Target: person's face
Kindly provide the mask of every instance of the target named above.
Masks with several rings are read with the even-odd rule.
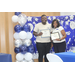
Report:
[[[45,24],[46,24],[47,18],[48,17],[44,16],[41,18],[42,23]]]
[[[58,22],[54,21],[53,25],[56,29],[57,25],[57,23]]]

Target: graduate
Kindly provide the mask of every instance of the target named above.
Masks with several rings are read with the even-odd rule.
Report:
[[[38,60],[39,62],[43,62],[43,56],[44,54],[44,58],[45,62],[49,62],[48,61],[46,57],[46,54],[50,52],[51,44],[50,36],[48,38],[47,35],[48,37],[48,33],[50,35],[51,27],[51,23],[50,25],[47,21],[47,19],[46,15],[42,15],[41,18],[41,23],[36,24],[34,30],[33,34],[36,36],[36,45],[38,52],[39,55]],[[44,33],[40,30],[46,30],[46,34],[44,31]],[[45,36],[47,37],[43,37],[44,36]],[[48,31],[49,31],[50,32],[48,32]]]
[[[52,28],[52,33],[58,33],[59,34],[59,38],[54,37],[57,38],[53,40],[53,45],[55,53],[64,52],[65,52],[66,46],[66,40],[65,42],[66,34],[64,28],[61,26],[60,25],[59,21],[56,19],[55,18],[52,22],[52,26],[51,24]]]

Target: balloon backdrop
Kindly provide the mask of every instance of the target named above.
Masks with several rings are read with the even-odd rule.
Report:
[[[15,47],[20,47],[22,45],[22,41],[19,39],[20,40],[15,40]]]
[[[21,12],[15,12],[15,14],[12,18],[12,21],[15,23],[17,23],[18,21],[19,25],[16,25],[14,28],[15,33],[14,34],[14,39],[15,39],[14,43],[15,47],[14,51],[16,54],[16,62],[33,62],[32,58],[33,58],[32,52],[33,54],[34,52],[34,48],[32,44],[32,41],[31,40],[33,36],[31,32],[32,32],[33,28],[33,24],[29,23],[26,23],[28,18],[27,18],[25,14],[21,14]],[[30,17],[29,21],[31,19]]]
[[[34,53],[34,46],[32,45],[31,44],[28,48],[28,52],[33,53]]]
[[[33,57],[33,55],[31,53],[27,52],[24,56],[25,60],[27,61],[31,61]]]
[[[22,27],[20,25],[16,25],[14,28],[15,32],[19,32],[18,33],[22,30]]]
[[[30,26],[28,25],[24,25],[23,28],[24,31],[29,32],[30,32]]]
[[[21,62],[28,62],[26,60],[22,60]]]
[[[24,55],[20,53],[16,54],[16,57],[17,61],[23,61],[24,57]]]
[[[14,39],[20,39],[19,34],[20,33],[15,32],[14,35]]]
[[[27,32],[27,39],[31,39],[32,37],[32,33],[31,32]]]
[[[22,54],[25,54],[27,51],[27,47],[25,45],[21,45],[23,46],[20,46],[20,50]]]
[[[15,16],[16,14],[17,16],[21,14],[21,12],[15,12]]]
[[[32,42],[31,40],[27,39],[23,41],[23,44],[27,46],[30,46]]]
[[[27,37],[27,33],[25,31],[21,31],[19,34],[20,39],[26,39]]]
[[[26,15],[22,14],[20,14],[19,16],[18,14],[19,20],[18,21],[21,26],[25,25],[26,21],[27,23],[27,19]]]
[[[14,15],[13,17],[12,15],[12,22],[16,23],[16,21],[17,23],[19,19],[18,16]]]
[[[20,49],[21,48],[15,47],[14,51],[16,52],[14,53],[20,53]]]

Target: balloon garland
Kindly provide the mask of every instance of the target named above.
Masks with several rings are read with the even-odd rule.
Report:
[[[14,29],[15,33],[14,34],[14,40],[15,38],[14,43],[15,48],[14,51],[16,54],[16,62],[33,62],[33,59],[34,47],[31,40],[32,36],[33,36],[31,32],[29,31],[31,30],[30,25],[29,25],[25,22],[27,22],[27,16],[26,15],[21,13],[22,12],[15,12],[15,15],[12,16],[12,21],[13,23],[17,23],[18,21],[18,25],[15,25]]]

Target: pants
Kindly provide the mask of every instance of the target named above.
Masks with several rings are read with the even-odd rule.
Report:
[[[38,60],[39,62],[43,62],[43,55],[45,55],[44,58],[45,62],[49,62],[48,61],[46,57],[46,54],[50,52],[51,44],[51,42],[47,43],[38,43],[37,41],[36,45],[38,52],[39,55]]]
[[[65,41],[61,43],[53,43],[53,45],[55,53],[64,52],[65,52],[66,46],[66,42]]]

